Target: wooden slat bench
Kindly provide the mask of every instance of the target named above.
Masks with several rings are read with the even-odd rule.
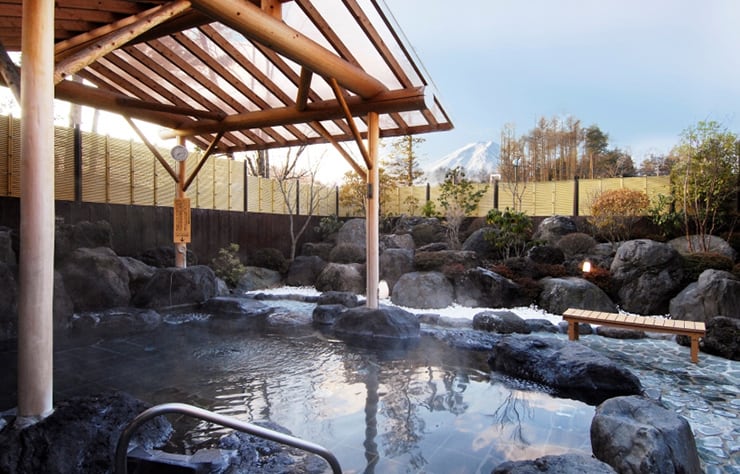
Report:
[[[670,333],[688,336],[691,340],[691,362],[698,363],[699,338],[705,336],[706,331],[705,324],[701,322],[684,321],[653,317],[634,316],[570,308],[563,313],[563,319],[568,322],[568,334],[569,340],[579,340],[578,323],[585,323],[656,332]]]

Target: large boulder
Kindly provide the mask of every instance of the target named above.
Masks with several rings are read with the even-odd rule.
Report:
[[[364,250],[366,246],[366,223],[365,219],[355,218],[356,219],[351,219],[345,222],[337,233],[336,245],[348,244],[352,244],[360,246]]]
[[[484,311],[474,315],[472,324],[474,329],[504,334],[518,333],[523,334],[529,334],[531,331],[525,320],[514,313],[510,311]]]
[[[606,401],[597,407],[591,426],[591,440],[593,452],[596,458],[612,466],[616,471],[643,474],[698,474],[702,471],[694,437],[689,423],[674,412],[664,408],[654,401],[640,396],[616,397]]]
[[[0,340],[5,340],[15,338],[17,334],[18,315],[17,311],[18,289],[14,273],[8,264],[0,261]]]
[[[445,275],[439,272],[411,272],[401,276],[398,281],[394,286],[391,293],[391,301],[396,305],[407,307],[425,309],[435,309],[448,307],[452,304],[454,296],[454,288]]]
[[[112,249],[104,247],[96,248],[78,248],[69,255],[59,269],[66,289],[73,302],[75,311],[92,311],[129,305],[131,294],[129,286],[129,273],[126,267]]]
[[[318,276],[327,264],[321,257],[315,255],[311,256],[297,256],[291,263],[285,281],[286,285],[293,286],[314,286]]]
[[[413,251],[415,248],[415,244],[413,238],[410,234],[382,234],[379,238],[379,243],[381,251],[389,249],[404,249]]]
[[[706,334],[703,339],[702,350],[705,352],[736,361],[740,361],[740,319],[721,316],[715,316],[706,324]]]
[[[364,265],[355,263],[351,264],[328,263],[316,279],[316,289],[323,292],[328,291],[346,291],[358,294],[364,294],[366,290],[366,283],[364,275]]]
[[[548,217],[541,221],[533,235],[533,240],[542,241],[550,245],[555,245],[560,238],[567,234],[576,232],[578,231],[576,223],[572,218],[564,216],[555,216]]]
[[[139,259],[148,265],[159,268],[163,268],[174,267],[176,258],[174,245],[167,245],[149,249],[148,249],[141,253]],[[191,266],[197,265],[197,258],[190,248],[187,249],[186,258],[187,264]]]
[[[119,258],[129,274],[129,287],[133,298],[139,288],[146,284],[146,283],[154,274],[157,269],[135,258],[126,256]]]
[[[40,422],[24,428],[7,427],[0,432],[0,473],[43,473],[53,474],[82,473],[113,473],[116,446],[123,430],[134,417],[151,406],[124,393],[116,392],[106,392],[100,394],[74,398],[58,403],[53,413]],[[173,431],[170,423],[163,417],[157,417],[144,425],[132,436],[130,447],[140,446],[148,449],[165,443]]]
[[[736,258],[736,252],[729,243],[720,237],[711,235],[704,236],[692,235],[687,238],[686,236],[678,237],[669,241],[668,244],[684,256],[696,252],[708,252],[721,254],[733,260]]]
[[[315,256],[319,257],[324,261],[329,261],[329,257],[331,252],[335,245],[333,243],[325,242],[320,242],[316,243],[312,242],[307,242],[302,245],[301,250],[301,255],[306,256]]]
[[[561,314],[569,308],[574,308],[615,313],[619,310],[606,293],[593,283],[578,277],[554,278],[549,277],[539,280],[542,287],[539,299],[539,306],[552,314]]]
[[[53,326],[55,331],[63,330],[68,328],[74,314],[74,304],[66,289],[63,278],[60,272],[54,271],[54,278],[53,311]]]
[[[414,271],[414,254],[413,250],[402,248],[389,248],[381,253],[379,261],[380,273],[380,279],[386,281],[391,290],[402,275]]]
[[[717,315],[740,319],[740,279],[731,273],[719,270],[709,269],[702,272],[697,281],[690,284],[675,297],[670,302],[669,308],[672,319],[692,321],[708,322]]]
[[[527,253],[527,258],[536,263],[555,265],[563,264],[565,260],[565,254],[560,248],[549,245],[538,245],[529,249]]]
[[[463,242],[461,249],[465,251],[473,251],[481,257],[488,257],[494,253],[495,249],[491,242],[486,238],[486,234],[494,231],[494,228],[490,227],[483,227],[476,230]]]
[[[278,271],[262,267],[247,266],[244,273],[240,278],[237,284],[236,290],[239,292],[244,292],[265,289],[273,288],[281,285],[282,281],[282,274]]]
[[[75,314],[71,319],[70,325],[75,330],[89,334],[94,334],[99,337],[120,336],[141,332],[151,331],[160,326],[163,320],[162,315],[151,309],[146,309],[126,307],[110,309],[98,312],[84,312]]]
[[[454,278],[455,301],[462,306],[471,307],[505,308],[519,306],[528,306],[531,302],[528,296],[523,293],[518,285],[513,281],[487,269],[476,267],[468,270]]]
[[[329,255],[329,261],[336,263],[365,263],[367,254],[366,256],[365,244],[347,243],[342,243],[335,246],[331,251]]]
[[[541,457],[533,460],[513,461],[508,461],[501,464],[493,469],[492,474],[614,474],[616,471],[609,465],[592,457],[579,454],[564,454],[560,455],[550,455]]]
[[[193,472],[222,472],[226,474],[256,473],[263,474],[318,474],[326,472],[327,464],[325,460],[318,456],[307,451],[285,445],[256,436],[238,432],[234,432],[224,436],[219,440],[218,447],[220,451],[219,456],[228,466],[222,469],[217,466],[210,470],[201,469]],[[293,435],[289,430],[273,422],[267,421],[259,421],[253,423],[260,427],[288,435]]]
[[[96,222],[85,221],[81,221],[76,224],[58,224],[55,229],[55,260],[63,260],[76,249],[83,248],[112,247],[112,228],[109,222],[101,220]]]
[[[13,247],[13,240],[12,231],[9,229],[0,230],[0,262],[8,265],[14,272],[17,268],[17,257]]]
[[[152,277],[139,291],[132,300],[133,304],[139,307],[157,308],[180,305],[200,304],[217,295],[218,287],[217,279],[212,269],[207,266],[201,265],[184,268],[158,268]]]
[[[635,375],[618,363],[581,344],[543,337],[514,335],[508,335],[503,337],[499,343],[494,346],[488,362],[491,369],[508,375],[542,384],[552,388],[560,395],[589,403],[598,404],[613,396],[641,394],[642,390],[640,382]]]
[[[618,248],[610,268],[614,280],[619,286],[618,297],[622,308],[629,312],[645,315],[667,313],[669,309],[669,301],[682,289],[682,281],[684,273],[680,254],[668,244],[658,242],[647,239],[640,239],[625,242]]]
[[[219,317],[231,317],[235,316],[254,317],[268,316],[274,312],[275,308],[250,298],[244,298],[225,296],[217,296],[206,301],[202,306],[202,310]]]
[[[364,339],[369,340],[385,340],[389,339],[404,340],[414,340],[420,338],[420,324],[417,317],[409,312],[397,307],[389,307],[371,308],[364,306],[359,306],[347,310],[338,315],[332,328],[341,337],[352,340]]]
[[[427,244],[438,242],[442,242],[446,240],[446,230],[442,223],[436,218],[415,217],[403,215],[398,219],[392,233],[399,234],[410,234],[417,248]]]
[[[427,251],[417,250],[414,259],[414,266],[419,271],[439,271],[445,273],[461,273],[465,270],[479,266],[479,259],[476,253],[471,251],[453,250]]]

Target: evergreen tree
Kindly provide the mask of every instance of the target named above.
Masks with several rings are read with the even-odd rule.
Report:
[[[419,183],[424,174],[419,165],[418,147],[425,142],[424,138],[416,136],[407,135],[399,137],[392,142],[390,152],[385,163],[385,170],[388,175],[396,180],[399,185],[412,186]]]

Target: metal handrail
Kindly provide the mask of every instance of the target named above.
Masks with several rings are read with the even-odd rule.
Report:
[[[189,416],[230,428],[272,441],[313,453],[324,458],[331,467],[334,474],[343,474],[339,462],[331,452],[322,446],[282,433],[222,415],[194,406],[182,403],[166,403],[149,408],[140,414],[125,428],[120,437],[117,444],[115,460],[115,472],[119,474],[127,474],[127,462],[128,446],[132,436],[140,426],[151,419],[161,415],[176,413]]]

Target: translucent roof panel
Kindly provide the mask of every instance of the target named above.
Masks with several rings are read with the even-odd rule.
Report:
[[[305,144],[355,140],[341,102],[345,102],[361,134],[367,133],[366,113],[379,112],[381,136],[396,136],[446,130],[453,128],[426,73],[383,0],[283,0],[271,11],[261,8],[261,0],[191,0],[190,5],[160,0],[134,1],[98,0],[94,9],[79,0],[55,0],[55,66],[83,78],[85,82],[61,81],[57,86],[57,98],[157,124],[173,136],[181,136],[200,147],[208,146],[219,133],[223,137],[216,147],[217,154]],[[22,0],[0,0],[0,21],[15,28],[0,28],[0,41],[9,52],[20,51]],[[140,24],[146,24],[130,42],[115,49],[109,47],[115,35],[130,31]],[[169,15],[161,14],[176,7],[181,9]]]

